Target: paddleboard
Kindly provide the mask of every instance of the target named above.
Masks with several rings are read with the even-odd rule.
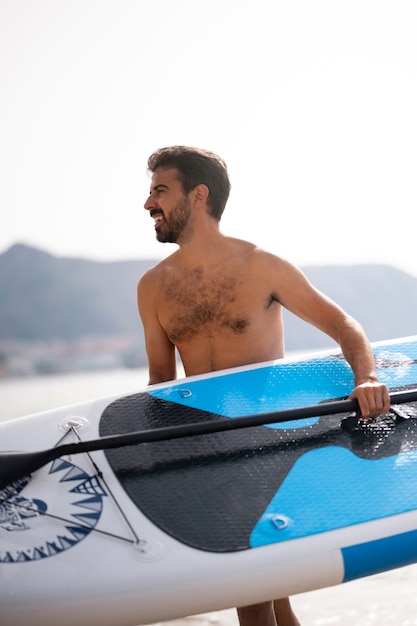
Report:
[[[349,411],[340,412],[353,386],[353,374],[339,351],[330,351],[222,371],[148,387],[122,396],[99,399],[0,423],[0,624],[63,626],[73,624],[112,626],[147,624],[194,614],[245,605],[325,587],[417,562],[417,336],[373,344],[379,378],[402,403],[394,402],[390,413],[369,421],[354,419]],[[25,477],[25,465],[10,478],[11,454],[51,449],[53,458]],[[79,442],[115,439],[135,431],[146,433],[140,444],[78,452]],[[305,418],[292,420],[299,407],[310,407]],[[323,408],[334,402],[335,412],[323,415]]]

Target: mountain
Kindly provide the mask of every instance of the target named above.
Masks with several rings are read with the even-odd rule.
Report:
[[[108,262],[98,262],[73,258],[58,258],[35,248],[17,244],[0,255],[0,376],[23,375],[126,366],[137,367],[147,365],[142,328],[137,311],[136,296],[136,285],[141,274],[156,261],[151,260]]]
[[[136,286],[139,277],[154,261],[144,261],[97,262],[72,258],[58,258],[37,249],[18,244],[12,247],[0,256],[0,339],[10,338],[27,340],[60,338],[69,340],[88,335],[141,334],[136,302]]]
[[[101,262],[72,258],[59,258],[40,250],[17,243],[0,256],[0,341],[11,340],[28,342],[61,340],[69,342],[79,340],[84,337],[127,336],[135,338],[138,356],[136,363],[146,365],[143,336],[136,303],[136,285],[141,274],[157,261],[152,259],[133,261]],[[377,265],[306,267],[302,268],[313,284],[337,302],[362,323],[369,337],[372,341],[417,334],[417,279],[391,266]],[[284,315],[287,351],[310,350],[335,345],[328,337],[285,311]]]

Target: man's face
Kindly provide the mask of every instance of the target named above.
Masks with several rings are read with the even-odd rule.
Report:
[[[189,197],[184,193],[182,184],[178,179],[178,171],[174,168],[166,169],[158,168],[153,174],[151,183],[150,194],[145,203],[144,208],[149,211],[150,215],[154,220],[157,240],[161,242],[175,243],[179,243],[185,240],[190,231],[192,220],[192,212]]]

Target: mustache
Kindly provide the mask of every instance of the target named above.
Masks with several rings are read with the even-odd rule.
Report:
[[[150,210],[150,216],[152,217],[156,215],[164,215],[163,211],[159,209],[154,209]]]

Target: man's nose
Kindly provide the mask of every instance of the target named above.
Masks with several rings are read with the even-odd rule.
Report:
[[[144,207],[146,210],[150,210],[155,207],[155,199],[150,194],[145,202]]]

